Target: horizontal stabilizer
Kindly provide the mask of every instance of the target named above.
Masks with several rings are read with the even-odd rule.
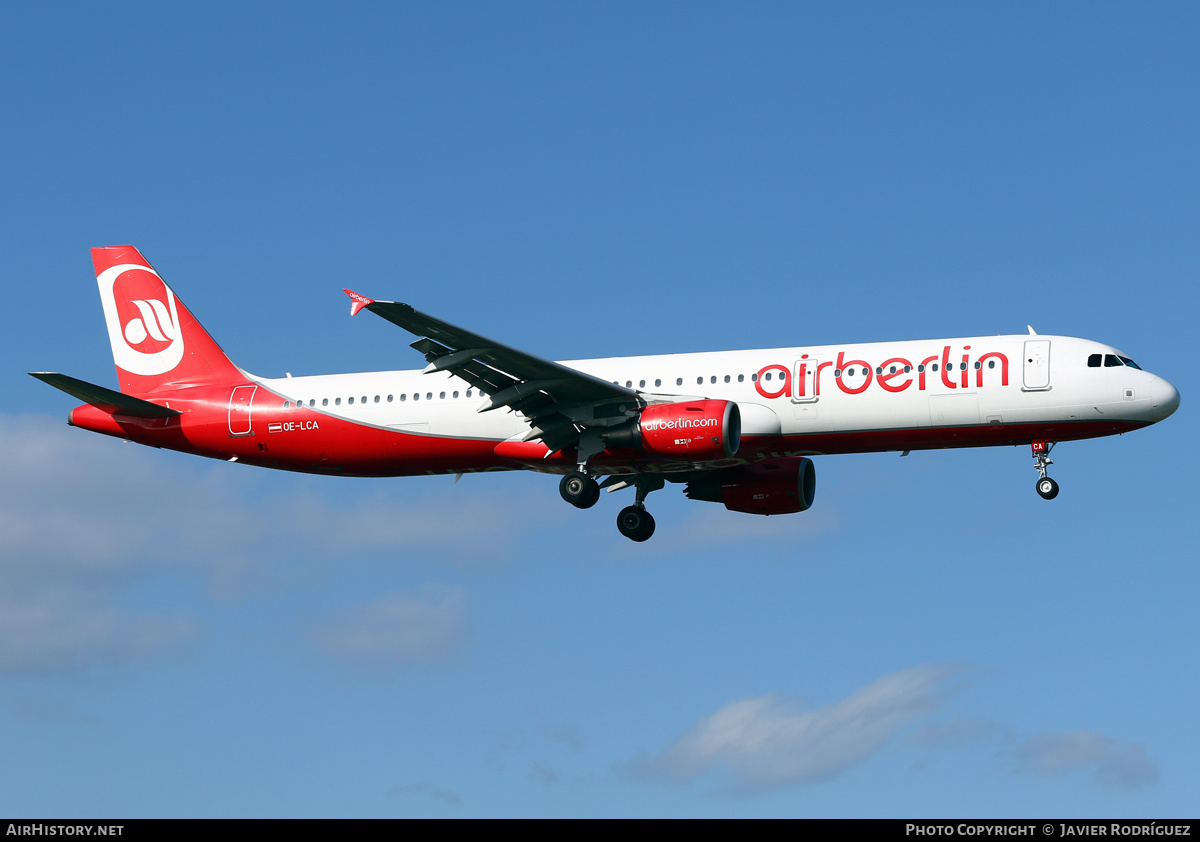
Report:
[[[55,372],[29,372],[32,376],[56,388],[108,413],[145,418],[165,418],[181,415],[179,411],[172,409],[100,386]]]

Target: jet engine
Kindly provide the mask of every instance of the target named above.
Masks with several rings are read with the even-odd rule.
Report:
[[[690,482],[685,491],[688,498],[723,503],[728,510],[744,513],[766,515],[794,513],[807,510],[813,503],[815,496],[815,467],[811,461],[803,456],[770,460],[762,463],[723,470]]]
[[[660,456],[679,460],[698,461],[731,457],[738,451],[741,434],[741,416],[736,402],[723,400],[706,399],[648,406],[643,409],[638,419],[633,422],[605,433],[604,438],[608,445],[638,449]]]

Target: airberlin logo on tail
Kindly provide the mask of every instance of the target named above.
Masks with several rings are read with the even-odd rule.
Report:
[[[184,346],[175,299],[171,291],[153,269],[139,264],[124,264],[111,267],[98,275],[97,279],[115,362],[118,367],[133,374],[150,376],[170,372],[183,358]]]
[[[131,346],[141,345],[148,337],[161,342],[172,342],[177,331],[165,304],[156,298],[149,300],[134,300],[130,301],[140,312],[140,318],[133,318],[126,323],[123,334]]]

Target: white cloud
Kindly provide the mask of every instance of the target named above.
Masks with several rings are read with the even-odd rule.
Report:
[[[900,729],[937,710],[948,679],[962,668],[943,665],[927,665],[904,670],[883,677],[829,707],[805,712],[797,700],[773,695],[736,700],[701,721],[658,755],[644,756],[627,764],[628,771],[678,781],[689,781],[714,771],[722,775],[726,794],[751,795],[794,784],[813,783],[833,778],[879,751]]]
[[[466,594],[462,589],[442,586],[428,586],[420,591],[393,595],[381,600],[337,611],[311,634],[313,644],[323,655],[367,669],[395,669],[419,663],[442,660],[453,654],[466,637]]]
[[[386,792],[387,796],[400,795],[420,795],[440,801],[450,806],[462,806],[462,797],[458,792],[434,787],[427,781],[418,783],[394,787]]]
[[[102,602],[59,593],[38,595],[36,601],[6,599],[0,603],[0,673],[33,673],[73,671],[94,662],[120,666],[172,651],[197,639],[200,631],[199,624],[191,618],[128,613]]]
[[[911,744],[926,748],[938,748],[961,745],[988,735],[995,734],[1000,727],[992,721],[963,718],[955,718],[943,723],[924,725],[913,729],[907,738]]]
[[[123,607],[132,588],[166,575],[197,576],[214,594],[233,599],[280,581],[299,568],[382,552],[478,563],[503,557],[521,525],[534,516],[524,500],[502,495],[478,495],[471,487],[452,486],[449,478],[415,478],[394,486],[376,485],[378,494],[364,502],[335,497],[352,480],[296,478],[285,492],[262,493],[260,471],[184,458],[69,428],[57,417],[0,415],[0,462],[6,466],[0,492],[0,673],[76,672],[98,665],[129,665],[153,656],[181,652],[201,635],[200,621],[172,610],[140,611]],[[310,483],[330,492],[329,499],[304,491]],[[409,499],[388,498],[384,493],[409,494]]]
[[[1083,730],[1069,732],[1038,734],[1022,742],[1015,750],[1018,772],[1041,776],[1059,776],[1078,771],[1090,771],[1092,782],[1106,789],[1131,791],[1156,783],[1160,777],[1157,765],[1150,759],[1143,744],[1120,744],[1114,739],[1098,732]]]

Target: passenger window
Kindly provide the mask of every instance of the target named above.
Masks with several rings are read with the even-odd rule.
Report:
[[[724,377],[724,381],[725,383],[729,383],[731,381],[731,377],[729,375],[725,375]]]
[[[401,394],[400,399],[401,402],[406,402],[407,398],[407,394]]]
[[[676,382],[677,386],[681,386],[683,381],[682,378],[677,378]]]
[[[323,399],[322,400],[322,406],[328,406],[329,402],[327,398]]]
[[[739,373],[738,377],[738,381],[739,383],[744,382],[744,375]]]
[[[702,385],[703,381],[703,377],[697,377],[697,385]]]
[[[717,380],[716,376],[711,376],[710,381],[711,384],[716,384]]]
[[[644,388],[646,384],[646,380],[640,380],[639,383],[639,388]]]
[[[655,387],[660,387],[661,385],[661,379],[656,379],[655,382]]]
[[[341,405],[341,403],[342,399],[340,397],[335,399],[335,405]]]
[[[1098,353],[1089,355],[1087,363],[1088,367],[1101,367],[1102,355]]]
[[[355,400],[353,397],[349,397],[351,398],[348,398],[348,403],[349,405],[353,405]],[[340,403],[340,398],[339,401]]]

